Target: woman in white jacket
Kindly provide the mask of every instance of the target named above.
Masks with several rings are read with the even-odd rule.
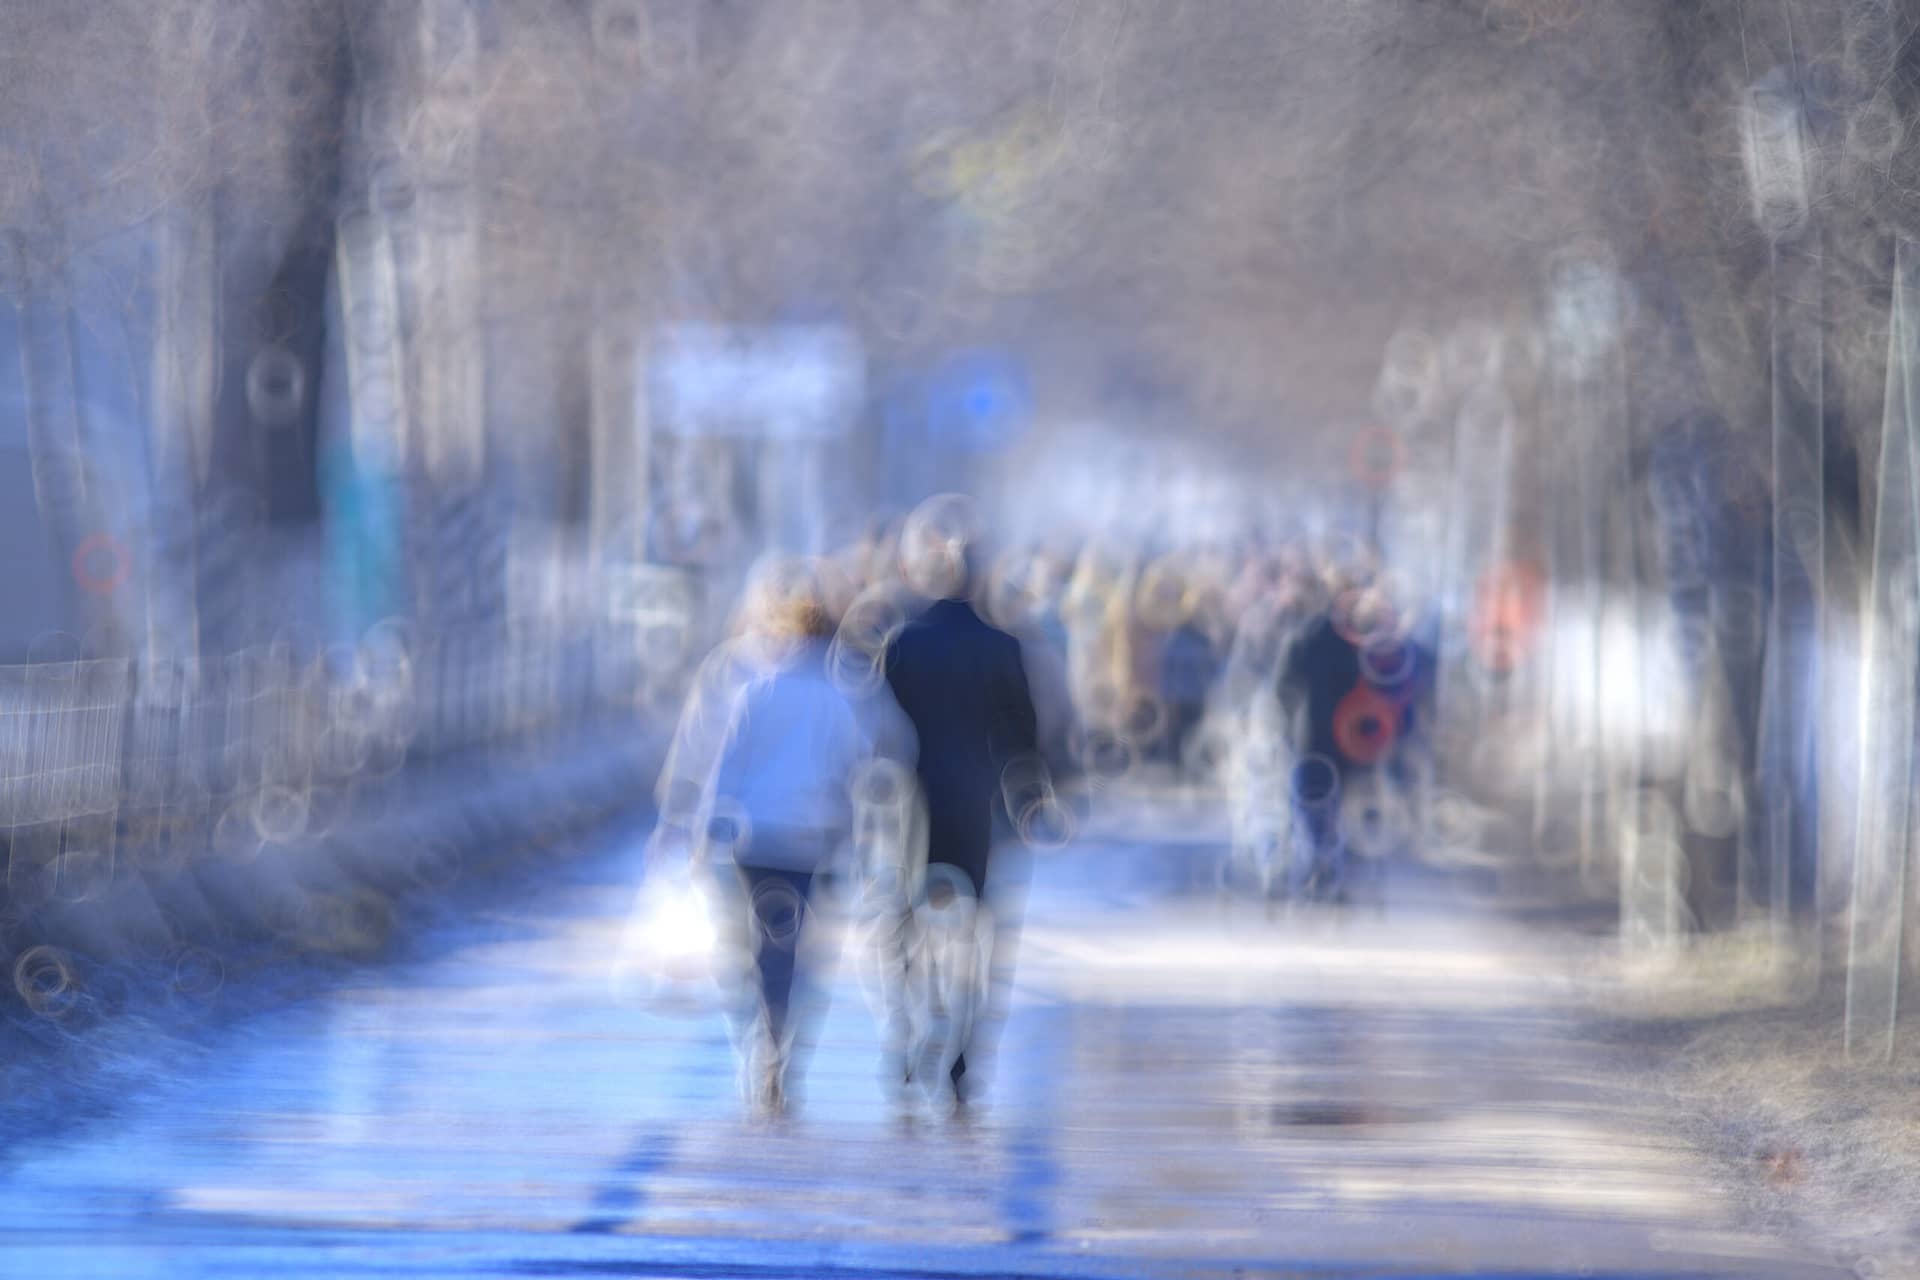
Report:
[[[746,678],[733,696],[701,805],[703,845],[714,873],[736,879],[745,898],[749,943],[760,990],[739,1039],[755,1109],[773,1114],[785,1109],[788,1068],[795,1050],[795,987],[802,982],[801,946],[817,875],[846,843],[852,828],[851,785],[866,763],[879,754],[911,764],[915,755],[914,732],[882,685],[855,702],[829,675],[828,651],[834,625],[814,576],[790,564],[757,587],[746,638],[754,660],[739,669]]]

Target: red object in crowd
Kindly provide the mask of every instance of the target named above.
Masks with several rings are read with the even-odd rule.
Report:
[[[76,581],[82,589],[95,594],[109,594],[123,584],[129,574],[129,563],[127,553],[115,539],[104,533],[95,533],[82,540],[76,549],[72,561],[72,570]],[[96,567],[98,559],[104,555],[110,566],[104,574]]]
[[[1509,562],[1490,569],[1481,579],[1469,628],[1469,643],[1477,659],[1490,671],[1502,675],[1510,673],[1531,652],[1543,619],[1545,608],[1545,578],[1537,566],[1523,562]]]
[[[1333,720],[1333,731],[1336,745],[1348,761],[1360,767],[1378,764],[1390,753],[1397,739],[1403,710],[1400,704],[1362,679],[1336,705]]]
[[[1386,490],[1404,467],[1405,445],[1399,433],[1386,426],[1374,425],[1357,432],[1349,446],[1348,464],[1351,475],[1366,489],[1377,492]]]

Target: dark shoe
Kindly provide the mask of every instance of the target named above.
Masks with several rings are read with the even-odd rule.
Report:
[[[981,1100],[983,1082],[977,1074],[969,1074],[965,1058],[961,1055],[955,1062],[949,1072],[949,1079],[955,1104],[963,1108],[970,1104],[978,1104]]]

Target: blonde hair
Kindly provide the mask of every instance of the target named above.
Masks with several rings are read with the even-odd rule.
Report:
[[[774,640],[793,641],[831,636],[836,628],[818,570],[811,562],[797,557],[781,556],[764,561],[752,574],[737,616],[736,631],[753,633]]]
[[[822,602],[817,598],[788,596],[768,609],[761,622],[762,629],[775,638],[792,640],[826,638],[834,633],[835,625],[831,615]]]

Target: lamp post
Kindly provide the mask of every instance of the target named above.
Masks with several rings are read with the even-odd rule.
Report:
[[[1781,67],[1750,86],[1741,105],[1743,151],[1754,217],[1769,241],[1770,337],[1770,594],[1755,767],[1757,794],[1765,799],[1757,858],[1743,848],[1737,881],[1742,911],[1765,901],[1775,947],[1784,945],[1797,908],[1803,913],[1818,844],[1817,721],[1820,622],[1824,599],[1823,374],[1823,269],[1821,233],[1813,216],[1814,156],[1804,102],[1796,77]]]

